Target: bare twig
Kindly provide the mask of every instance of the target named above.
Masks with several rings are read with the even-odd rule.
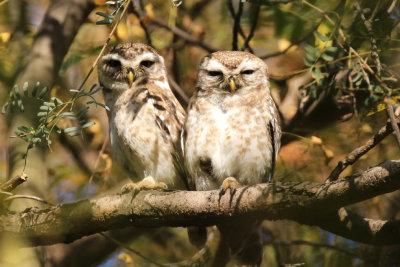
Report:
[[[180,87],[170,75],[168,75],[168,79],[169,83],[171,86],[173,91],[177,93],[181,99],[185,102],[185,105],[186,107],[189,101],[189,98],[182,88]]]
[[[387,108],[386,108],[388,116],[390,120],[391,125],[394,131],[394,135],[399,146],[400,146],[400,131],[398,125],[398,121],[394,113],[393,105],[392,105],[390,97],[386,96],[385,99],[385,101]]]
[[[238,50],[238,35],[241,27],[240,22],[242,14],[243,8],[243,4],[240,0],[239,3],[239,5],[237,13],[235,13],[233,5],[233,0],[228,0],[228,7],[232,16],[232,17],[234,20],[233,30],[232,37],[232,50],[234,51]]]
[[[327,244],[319,243],[310,241],[302,240],[294,240],[292,241],[274,241],[270,243],[275,245],[282,246],[304,245],[311,246],[318,248],[324,248],[338,251],[339,252],[343,253],[350,256],[354,258],[360,258],[360,256],[359,255],[348,250],[340,247]],[[268,245],[268,244],[269,243],[265,244]]]
[[[250,32],[246,39],[245,40],[244,44],[242,48],[242,50],[249,48],[249,44],[254,35],[255,30],[257,25],[258,20],[260,11],[260,5],[256,3],[255,4],[255,12],[254,17],[252,17],[253,22],[251,26]]]
[[[203,48],[205,50],[210,53],[217,51],[218,50],[214,48],[200,40],[195,38],[186,32],[178,28],[174,27],[170,27],[159,20],[157,19],[153,19],[150,23],[153,25],[160,27],[169,31],[173,33],[179,37],[184,40],[189,44]]]
[[[345,169],[350,165],[356,162],[361,156],[365,154],[374,147],[378,144],[386,137],[393,132],[392,124],[388,123],[383,127],[372,137],[362,146],[355,149],[347,155],[345,159],[341,160],[334,169],[326,180],[326,182],[331,182],[337,180],[340,174]]]
[[[109,136],[108,133],[106,138],[105,138],[101,148],[95,162],[95,164],[93,168],[93,171],[89,179],[89,183],[91,183],[95,174],[96,170],[97,167],[100,161],[101,156],[103,155],[109,141]]]
[[[28,177],[26,173],[21,173],[23,174],[18,175],[11,179],[10,179],[0,186],[0,188],[2,191],[11,192],[17,187],[21,184],[27,181]]]
[[[135,4],[133,0],[131,0],[132,11],[139,20],[140,25],[143,30],[144,30],[147,42],[148,45],[152,46],[152,41],[151,37],[150,32],[147,26],[143,21],[141,14],[136,10]]]
[[[116,30],[118,26],[125,14],[128,8],[129,4],[129,2],[127,2],[120,15],[118,19],[107,38],[99,54],[93,63],[88,73],[83,81],[80,86],[78,90],[78,91],[82,90],[82,89],[86,82],[89,78],[91,74],[95,68],[97,64],[104,52],[110,41],[112,36]]]
[[[51,205],[54,205],[45,200],[41,198],[36,196],[26,195],[12,195],[14,196],[10,196],[6,198],[5,197],[5,201],[10,201],[16,199],[28,199],[37,201],[45,204],[53,206]]]
[[[110,240],[118,245],[124,249],[136,255],[153,264],[157,266],[164,267],[168,266],[157,262],[146,256],[145,256],[138,251],[112,237],[103,233],[100,233],[102,236]]]

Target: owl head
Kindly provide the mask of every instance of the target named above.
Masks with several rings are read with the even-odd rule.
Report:
[[[260,85],[268,89],[268,72],[266,64],[259,58],[251,53],[240,51],[220,51],[211,54],[205,57],[200,64],[197,81],[197,90],[212,91],[213,93],[228,94],[233,94],[250,90],[255,88]]]
[[[147,45],[139,43],[122,43],[111,48],[100,60],[98,66],[99,83],[105,88],[105,91],[120,91],[129,89],[137,85],[144,84],[151,80],[158,81],[165,81],[166,73],[163,57],[158,54],[153,48]]]

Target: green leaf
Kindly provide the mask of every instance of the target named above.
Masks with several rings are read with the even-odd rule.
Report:
[[[103,89],[103,87],[99,86],[96,90],[92,91],[89,92],[89,95],[93,95]]]
[[[81,127],[79,126],[75,127],[71,127],[64,129],[65,134],[66,133],[69,133],[77,131],[80,131],[81,129]]]
[[[325,42],[329,41],[329,38],[327,36],[323,35],[316,31],[314,33],[315,37],[316,37],[322,41]]]
[[[68,135],[72,137],[81,135],[81,132],[70,132],[72,133],[67,133]]]
[[[19,136],[23,134],[23,132],[19,130],[15,130],[14,132],[16,136]]]
[[[49,90],[49,89],[47,86],[43,88],[39,94],[38,98],[42,99]]]
[[[32,97],[35,97],[38,90],[40,86],[40,82],[38,82],[40,81],[36,82],[32,90]]]
[[[53,108],[55,107],[55,103],[51,102],[44,102],[43,105]]]
[[[80,117],[84,115],[89,111],[89,107],[83,107],[85,108],[81,108],[76,114],[77,117]]]
[[[89,121],[91,122],[88,122],[82,125],[81,127],[82,129],[85,128],[89,127],[96,124],[94,121]]]
[[[110,19],[114,18],[114,15],[107,14],[102,12],[96,12],[97,15]]]
[[[21,99],[21,96],[19,92],[19,88],[18,85],[14,85],[13,89],[15,97],[17,98],[15,99]]]
[[[48,114],[48,112],[38,112],[37,115],[39,117],[46,117]]]
[[[325,50],[328,52],[335,53],[337,52],[339,48],[338,47],[334,47],[328,46],[326,48],[325,46]]]
[[[37,138],[32,138],[31,142],[32,140],[32,143],[37,144],[35,143],[39,143],[43,140],[40,138],[39,138],[35,137]]]
[[[17,102],[17,104],[21,112],[24,112],[24,107],[22,101],[22,99],[18,99]]]
[[[42,107],[41,105],[39,109],[44,111],[48,111],[52,110],[52,108],[48,106],[44,105],[42,105]]]
[[[318,84],[319,82],[323,77],[323,76],[319,68],[312,68],[311,72],[313,77],[315,78],[315,81],[316,79]]]
[[[57,133],[61,134],[62,130],[56,125],[55,124],[54,128]]]
[[[328,62],[333,60],[334,58],[331,56],[324,53],[320,56],[326,61],[328,61]]]
[[[9,104],[7,101],[2,107],[1,113],[4,115],[6,112]]]
[[[30,133],[31,131],[32,130],[25,126],[19,126],[17,129],[25,133]]]
[[[98,21],[97,20],[96,25],[106,25],[114,23],[113,22],[113,20],[111,19],[105,19],[107,20]]]
[[[89,90],[89,92],[91,92],[96,88],[97,84],[93,84]]]
[[[23,90],[24,96],[28,97],[28,82],[25,82],[23,86]]]
[[[64,103],[62,102],[64,101],[62,101],[56,97],[51,97],[51,99],[54,103],[56,107],[57,106]]]
[[[88,101],[87,104],[95,104],[100,106],[104,108],[109,111],[110,110],[109,107],[101,103],[94,101]]]
[[[317,57],[319,57],[320,53],[320,51],[314,47],[308,44],[307,43],[304,47],[305,51],[312,56]]]

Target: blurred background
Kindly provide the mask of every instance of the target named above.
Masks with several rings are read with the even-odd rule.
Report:
[[[15,83],[21,88],[26,81],[30,87],[38,81],[52,89],[44,97],[56,97],[67,103],[74,95],[69,89],[79,89],[104,44],[110,36],[109,46],[122,42],[136,42],[151,43],[166,60],[171,87],[184,107],[194,91],[197,67],[202,57],[216,50],[247,50],[264,59],[269,68],[272,93],[280,111],[284,130],[275,179],[284,182],[324,182],[338,162],[355,148],[362,145],[387,123],[385,98],[397,110],[399,87],[399,4],[397,0],[358,1],[350,0],[334,1],[312,0],[307,1],[257,0],[242,2],[235,0],[184,0],[180,1],[140,0],[129,1],[129,7],[114,33],[109,35],[121,10],[111,24],[95,25],[106,18],[95,13],[111,14],[116,8],[100,0],[0,0],[0,105],[7,103]],[[139,229],[131,228],[83,238],[72,243],[32,248],[28,240],[18,240],[4,235],[0,237],[0,266],[154,266],[158,264],[178,266],[202,266],[211,259],[218,241],[218,231],[211,227],[207,247],[200,251],[189,244],[185,228]],[[113,166],[108,147],[108,121],[105,109],[100,106],[91,105],[84,118],[97,124],[82,130],[81,136],[72,137],[64,133],[50,135],[50,142],[39,142],[28,154],[25,171],[30,178],[12,193],[37,197],[52,204],[65,203],[118,191],[127,180],[119,169]],[[264,221],[263,226],[265,248],[262,266],[400,266],[399,246],[370,246],[354,242],[315,227],[305,226],[289,221]],[[23,97],[25,112],[14,111],[0,117],[0,183],[21,173],[26,165],[22,155],[26,154],[28,142],[13,137],[17,126],[37,127],[41,102],[36,98]],[[396,192],[353,205],[349,209],[369,218],[389,220],[400,218],[400,195]],[[341,177],[354,174],[387,160],[399,158],[399,148],[393,136],[389,136],[342,173]],[[48,204],[22,197],[6,201],[3,196],[3,207],[18,212],[30,207],[46,208]],[[77,121],[64,119],[59,121],[58,127],[65,129],[76,126]],[[97,81],[97,74],[95,70],[83,86],[88,91]],[[86,107],[87,99],[76,100],[73,111]],[[104,103],[100,92],[93,95],[96,101]]]

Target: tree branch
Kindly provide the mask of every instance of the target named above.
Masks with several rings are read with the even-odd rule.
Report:
[[[81,237],[108,230],[131,226],[146,227],[202,225],[207,226],[243,217],[274,220],[287,219],[310,225],[317,225],[322,228],[350,239],[371,244],[400,244],[400,221],[382,221],[365,219],[342,210],[337,213],[339,208],[355,203],[386,193],[392,192],[400,188],[400,161],[389,161],[369,169],[360,174],[329,183],[274,183],[243,187],[239,189],[231,200],[228,193],[219,200],[219,190],[207,191],[143,191],[134,196],[130,193],[126,194],[110,195],[66,204],[62,204],[46,209],[31,208],[19,213],[8,213],[0,217],[1,234],[6,232],[12,235],[29,238],[36,245],[43,245],[61,242],[70,242]]]
[[[337,166],[336,166],[327,179],[327,181],[332,181],[337,180],[341,172],[349,166],[356,162],[361,156],[365,154],[379,143],[390,134],[393,132],[393,128],[390,123],[388,123],[380,129],[376,134],[367,141],[364,145],[357,148],[347,155],[346,158],[338,162]]]
[[[159,20],[158,19],[154,19],[149,23],[151,24],[158,27],[163,28],[171,32],[187,42],[188,44],[200,47],[210,53],[217,51],[218,50],[205,43],[201,40],[195,38],[186,32],[178,28],[174,27],[170,27]]]

